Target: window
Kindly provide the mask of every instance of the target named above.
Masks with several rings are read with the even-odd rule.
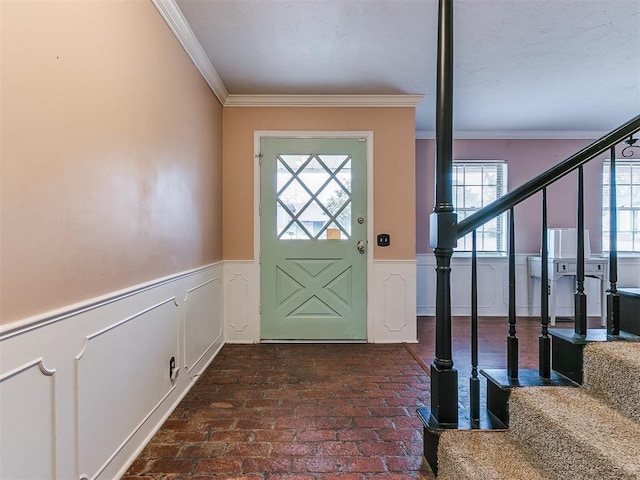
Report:
[[[619,252],[640,252],[640,161],[616,160],[616,189],[617,211],[617,247]],[[603,165],[602,200],[603,209],[602,230],[602,239],[603,251],[609,251],[610,217],[609,201],[610,161],[605,161]]]
[[[351,155],[310,154],[298,155],[277,154],[277,238],[287,240],[314,239],[351,239]]]
[[[503,161],[454,161],[453,168],[453,199],[454,207],[458,215],[458,221],[462,220],[500,197],[506,192],[507,164]],[[491,252],[506,253],[506,213],[489,221],[477,230],[477,248],[479,252]],[[458,241],[457,251],[472,251],[472,239],[470,233]]]

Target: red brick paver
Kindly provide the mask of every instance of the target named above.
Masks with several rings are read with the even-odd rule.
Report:
[[[430,479],[434,478],[422,457],[422,428],[415,409],[428,404],[428,376],[402,345],[345,344],[333,345],[268,345],[226,345],[125,474],[124,480],[161,479],[309,480]]]

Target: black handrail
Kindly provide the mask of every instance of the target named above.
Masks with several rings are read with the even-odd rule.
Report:
[[[460,221],[457,225],[457,238],[461,238],[483,224],[508,210],[579,167],[640,130],[640,114],[621,126],[597,140],[577,153],[571,156],[534,178],[501,197],[480,210]]]

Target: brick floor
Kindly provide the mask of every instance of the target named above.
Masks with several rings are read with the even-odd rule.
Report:
[[[422,428],[415,409],[429,404],[429,379],[425,372],[433,359],[434,318],[425,317],[418,320],[418,343],[407,345],[344,344],[340,345],[228,345],[224,348],[123,477],[128,480],[172,479],[226,479],[245,480],[286,479],[395,480],[435,478],[422,458]],[[507,319],[483,316],[480,320],[480,368],[497,368],[506,366]],[[470,368],[469,318],[455,317],[452,322],[453,356],[459,375],[459,400],[467,405]],[[537,368],[537,347],[540,325],[536,319],[518,319],[518,335],[520,339],[520,367]],[[598,328],[599,318],[590,319],[590,328]]]
[[[429,404],[429,377],[403,345],[347,344],[261,344],[257,345],[226,345],[122,478],[127,480],[158,479],[227,479],[244,480],[285,479],[395,480],[435,478],[422,458],[422,428],[415,409]]]

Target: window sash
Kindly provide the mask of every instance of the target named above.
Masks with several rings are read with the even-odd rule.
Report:
[[[617,251],[624,253],[640,253],[640,161],[620,160],[616,159],[616,189],[617,211]],[[610,250],[609,240],[610,228],[609,220],[610,216],[609,200],[610,182],[610,160],[606,160],[603,164],[602,191],[602,209],[603,213],[602,228],[602,249],[604,253]]]
[[[507,165],[505,161],[469,161],[459,160],[453,162],[453,203],[459,221],[474,213],[499,198],[506,193],[506,176]],[[502,253],[506,252],[506,213],[489,221],[477,229],[477,247],[479,252],[485,252]],[[458,240],[457,251],[471,251],[472,247],[471,233]]]

